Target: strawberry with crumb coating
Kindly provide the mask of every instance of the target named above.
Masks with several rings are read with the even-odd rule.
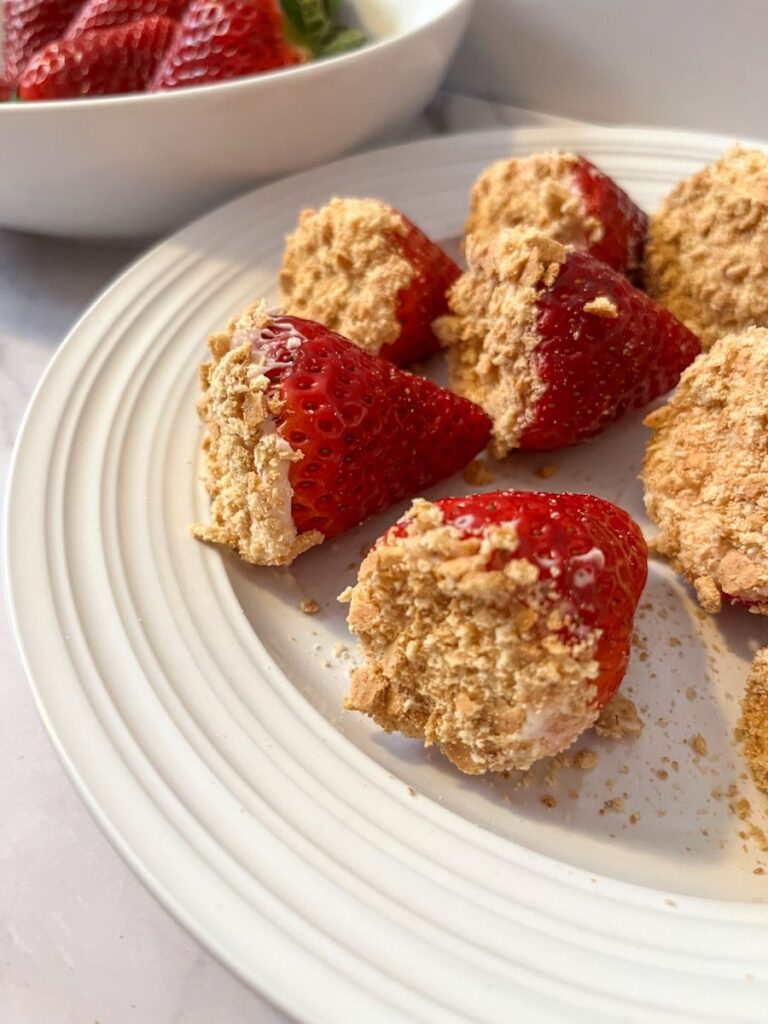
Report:
[[[462,469],[487,443],[491,425],[485,414],[472,403],[363,351],[318,323],[266,310],[261,302],[230,323],[228,330],[209,339],[213,360],[202,367],[203,398],[199,409],[208,432],[204,443],[207,485],[212,501],[210,522],[192,529],[198,539],[228,545],[245,560],[257,564],[287,564],[304,551],[346,531],[391,505]]]
[[[673,397],[644,420],[652,430],[642,470],[648,516],[660,529],[652,545],[692,584],[702,607],[710,613],[718,612],[724,602],[740,605],[755,613],[768,615],[768,432],[766,428],[768,383],[768,328],[753,328],[723,337],[686,370]]]
[[[350,601],[349,627],[359,638],[365,663],[354,672],[345,707],[368,714],[387,731],[397,731],[439,746],[455,765],[468,774],[525,769],[540,758],[565,750],[596,718],[620,685],[628,664],[634,613],[646,580],[648,553],[639,528],[625,512],[608,502],[589,495],[502,491],[429,502],[419,499],[370,551],[360,569],[357,585],[340,597]]]
[[[491,237],[505,227],[530,226],[562,243],[584,249],[616,270],[634,279],[640,275],[648,226],[648,217],[614,181],[584,157],[569,153],[550,152],[499,161],[486,169],[473,185],[469,218],[465,229],[466,235]]]
[[[492,239],[470,238],[467,247],[468,269],[448,292],[451,315],[439,319],[434,327],[448,349],[451,388],[481,405],[495,422],[491,453],[502,458],[510,449],[550,450],[574,444],[596,435],[630,408],[640,408],[676,385],[681,372],[701,350],[698,339],[672,315],[635,288],[624,277],[584,251],[568,247],[527,227],[504,230]]]
[[[446,293],[461,272],[453,260],[400,212],[377,199],[334,199],[320,210],[304,210],[295,231],[288,237],[280,275],[282,301],[287,311],[316,320],[343,334],[367,351],[401,365],[417,362],[434,353],[439,347],[431,323],[447,310]]]

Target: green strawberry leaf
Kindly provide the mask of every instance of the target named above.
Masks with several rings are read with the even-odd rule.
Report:
[[[331,56],[357,47],[366,42],[366,37],[358,30],[349,28],[339,23],[337,19],[340,11],[340,0],[281,0],[281,5],[286,21],[286,34],[290,41],[308,48],[314,56]]]
[[[340,54],[358,48],[367,42],[367,37],[358,29],[339,27],[322,46],[319,51],[319,56],[326,57]]]

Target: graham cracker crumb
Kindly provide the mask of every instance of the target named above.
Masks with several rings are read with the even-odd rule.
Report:
[[[691,686],[686,689],[686,698],[690,701],[694,701],[697,697],[697,692],[695,688]]]
[[[538,402],[547,388],[536,372],[532,356],[539,343],[537,328],[537,284],[552,285],[566,257],[566,250],[562,245],[530,228],[516,228],[503,231],[490,240],[471,237],[467,240],[467,268],[448,292],[448,303],[451,314],[437,319],[432,327],[442,344],[448,348],[449,373],[452,390],[480,404],[493,421],[493,433],[489,450],[494,457],[502,458],[516,446],[526,426],[533,420]]]
[[[763,791],[768,792],[768,647],[764,647],[756,653],[748,679],[741,706],[741,716],[738,727],[738,737],[743,746],[746,758],[756,783]]]
[[[729,150],[719,161],[677,184],[651,219],[649,241],[646,249],[645,280],[648,291],[699,336],[706,349],[721,336],[753,325],[768,326],[768,290],[765,285],[766,257],[768,250],[768,155],[758,150],[746,150],[737,146]]]
[[[475,458],[462,472],[462,476],[466,483],[473,486],[481,486],[495,482],[495,477],[489,468],[486,462]]]
[[[309,598],[305,598],[300,603],[300,610],[304,613],[310,615],[317,614],[320,610],[320,605],[316,600]]]
[[[404,535],[387,534],[364,559],[349,607],[349,627],[360,639],[365,664],[354,671],[345,707],[371,715],[386,731],[396,731],[438,746],[457,767],[470,774],[524,770],[536,761],[566,749],[596,718],[593,683],[598,667],[593,657],[599,637],[593,632],[564,642],[562,609],[553,600],[550,584],[539,579],[539,570],[524,558],[512,558],[501,570],[488,569],[494,551],[517,549],[517,535],[513,524],[500,524],[481,536],[463,537],[459,530],[445,523],[440,507],[418,498],[407,515]]]
[[[554,464],[546,464],[536,468],[535,474],[542,479],[551,479],[558,471],[558,466]]]
[[[658,778],[663,781],[669,779],[669,773],[664,769],[658,769],[654,772]]]
[[[290,463],[303,457],[276,433],[268,389],[269,383],[253,353],[252,342],[272,320],[263,301],[249,307],[238,317],[231,320],[225,331],[209,337],[209,348],[214,358],[200,367],[203,396],[198,404],[199,415],[207,429],[203,444],[206,488],[211,496],[210,523],[192,525],[191,534],[204,542],[223,544],[233,549],[246,561],[260,565],[281,565],[290,563],[301,553],[323,541],[323,535],[315,530],[297,535],[291,512],[292,489],[288,477]]]
[[[700,734],[696,734],[690,738],[689,742],[695,753],[701,756],[707,756],[708,752],[708,746],[705,738]]]
[[[599,761],[598,754],[592,750],[585,748],[576,753],[573,757],[572,761],[573,767],[583,771],[589,771],[595,768]]]
[[[597,220],[588,216],[583,200],[574,186],[573,170],[578,158],[574,154],[552,152],[498,161],[483,171],[474,184],[471,192],[469,217],[465,227],[465,235],[488,239],[503,229],[521,226],[530,226],[562,243],[583,246],[602,237],[603,227]]]
[[[607,812],[619,812],[624,810],[624,797],[617,797],[604,801],[602,808],[597,812],[601,815],[603,815]]]
[[[628,737],[633,739],[639,737],[643,730],[644,724],[638,714],[636,706],[633,701],[617,691],[602,709],[594,727],[595,732],[602,737],[618,740]]]
[[[599,296],[587,303],[582,308],[585,313],[605,318],[618,318],[618,309],[613,301],[605,296]]]
[[[768,328],[750,328],[742,334],[724,337],[683,372],[677,391],[667,404],[651,413],[644,422],[654,431],[646,452],[643,474],[647,512],[660,529],[655,541],[656,550],[670,559],[674,568],[692,582],[703,609],[713,613],[720,609],[723,593],[750,604],[750,611],[768,614],[768,451],[764,395],[768,392]]]
[[[401,253],[395,239],[407,234],[408,228],[403,216],[381,201],[373,199],[335,198],[319,210],[303,210],[294,233],[288,236],[279,278],[283,303],[288,313],[315,320],[340,333],[368,351],[377,354],[383,346],[395,342],[402,328],[397,316],[399,295],[413,280],[415,271]]]
[[[543,805],[551,809],[557,807],[557,801],[554,795],[546,794],[542,796],[541,795],[540,800]]]

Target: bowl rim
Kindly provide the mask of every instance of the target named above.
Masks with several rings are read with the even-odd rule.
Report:
[[[246,91],[263,82],[265,89],[277,80],[325,73],[326,68],[342,64],[347,65],[365,59],[366,55],[387,50],[408,39],[426,32],[442,21],[451,18],[459,9],[474,5],[474,0],[437,0],[443,7],[419,25],[387,38],[365,44],[356,50],[334,56],[308,61],[302,64],[258,73],[220,82],[154,92],[140,92],[68,99],[27,102],[17,101],[0,103],[0,116],[20,116],[21,112],[37,111],[41,115],[53,110],[66,111],[136,105],[141,108],[159,100],[169,103],[191,102],[202,93],[213,96],[229,92]]]

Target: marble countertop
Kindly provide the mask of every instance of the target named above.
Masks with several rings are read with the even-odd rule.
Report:
[[[33,703],[5,616],[0,619],[0,888],[0,1021],[18,1024],[276,1024],[289,1019],[238,981],[176,923],[143,887],[110,846],[76,794],[55,755]],[[31,394],[67,331],[102,288],[140,253],[139,246],[107,247],[0,232],[0,489],[4,494],[14,440]],[[564,123],[557,119],[455,95],[443,95],[415,122],[382,142],[505,125]]]

